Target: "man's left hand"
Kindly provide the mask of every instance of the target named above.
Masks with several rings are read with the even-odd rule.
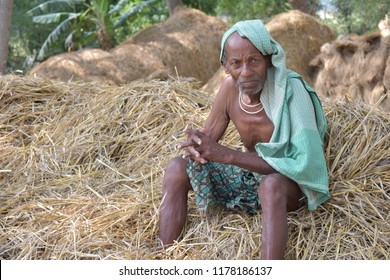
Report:
[[[195,162],[204,163],[210,160],[217,162],[222,162],[222,159],[226,151],[224,151],[225,147],[219,144],[206,134],[205,133],[205,129],[196,130],[194,129],[187,129],[184,131],[188,136],[187,141],[178,146],[178,148],[185,148],[186,151],[183,157],[186,158],[192,158]]]

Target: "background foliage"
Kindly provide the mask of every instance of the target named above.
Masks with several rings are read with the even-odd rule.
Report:
[[[380,20],[383,19],[386,14],[390,17],[390,0],[376,0],[372,1],[358,0],[332,0],[338,9],[338,11],[336,14],[336,19],[335,24],[330,23],[334,30],[339,34],[348,34],[352,33],[361,34],[365,33],[369,31],[374,31],[377,27]]]
[[[33,22],[33,17],[26,12],[48,0],[16,0],[13,5],[12,18],[12,27],[10,41],[10,49],[8,57],[8,72],[20,71],[24,73],[30,69],[37,61],[38,53],[48,36],[59,23],[49,23],[41,24]],[[373,0],[369,1],[359,0],[323,0],[322,3],[329,2],[333,3],[330,13],[324,21],[338,34],[348,34],[353,33],[360,34],[375,31],[379,22],[385,15],[390,13],[390,0]],[[291,9],[290,0],[244,0],[240,1],[232,0],[183,0],[183,5],[202,10],[207,14],[217,16],[230,23],[243,19],[260,18],[266,22],[274,15]],[[124,18],[120,25],[113,29],[114,44],[119,44],[143,28],[165,20],[168,16],[168,10],[165,0],[156,0],[149,3],[129,16],[123,17],[126,12],[146,1],[140,0],[107,0],[111,9],[121,1],[121,8],[108,16],[109,20],[115,23]],[[65,41],[69,33],[64,33],[46,50],[45,58],[67,51]],[[83,47],[98,47],[96,40],[79,42]],[[75,12],[82,12],[87,10],[87,5],[78,5]],[[94,0],[84,0],[85,3],[91,5]],[[317,1],[307,1],[308,5]],[[320,4],[319,9],[324,8]]]
[[[279,13],[285,12],[291,8],[288,1],[282,0],[260,1],[242,0],[243,1],[227,0],[219,0],[216,8],[217,14],[224,17],[231,22],[235,22],[241,20],[251,19],[256,18],[261,18],[264,22],[268,21],[270,17]]]

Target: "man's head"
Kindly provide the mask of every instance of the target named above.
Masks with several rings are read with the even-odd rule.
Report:
[[[224,35],[222,39],[220,59],[226,73],[230,74],[234,80],[239,91],[246,94],[258,94],[262,89],[267,77],[267,68],[272,67],[272,55],[279,50],[275,47],[275,43],[262,22],[259,20],[240,21],[232,26]]]
[[[239,92],[249,95],[254,95],[259,93],[263,89],[267,75],[267,70],[272,64],[269,56],[264,56],[252,43],[248,38],[240,36],[237,32],[233,32],[227,39],[224,48],[224,53],[221,61],[226,73],[230,74],[234,81]]]
[[[287,79],[286,58],[284,50],[272,37],[261,20],[248,20],[238,22],[229,29],[223,36],[221,43],[221,50],[220,59],[225,68],[226,71],[231,74],[233,73],[232,68],[229,68],[228,60],[229,58],[230,39],[239,41],[240,39],[252,43],[252,50],[256,50],[269,60],[267,75],[264,79],[265,83],[263,89],[261,92],[263,97],[271,95],[276,95],[283,97],[285,94]],[[242,87],[250,84],[241,83]],[[257,76],[260,76],[257,71]],[[237,37],[238,34],[240,38]],[[239,81],[237,76],[237,81]]]
[[[228,30],[224,33],[221,43],[221,48],[220,59],[222,63],[226,56],[225,43],[232,33],[237,32],[241,37],[245,37],[249,39],[252,43],[264,56],[271,55],[279,53],[278,47],[280,47],[273,39],[269,33],[265,26],[261,20],[244,20],[236,23]]]

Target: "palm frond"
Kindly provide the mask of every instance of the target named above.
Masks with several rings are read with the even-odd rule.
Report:
[[[67,18],[72,18],[79,15],[79,13],[74,13],[60,12],[58,13],[52,13],[44,15],[34,16],[33,18],[33,22],[42,24],[55,23],[61,22],[63,20]]]
[[[157,0],[146,0],[148,1],[143,1],[143,2],[131,8],[121,15],[118,20],[114,27],[116,28],[121,26],[125,23],[128,18],[135,14],[139,12],[145,7],[154,3]]]
[[[132,1],[130,0],[120,0],[113,8],[109,10],[108,14],[112,14],[113,13],[118,12],[128,3]]]
[[[75,38],[74,39],[74,40],[77,44],[81,46],[98,47],[97,41],[98,41],[96,32],[83,32],[85,33],[81,36],[83,37]]]
[[[75,6],[75,5],[80,4],[85,2],[85,0],[52,0],[42,3],[26,12],[28,13],[27,14],[31,16],[35,16],[50,13],[57,11],[73,11]]]
[[[74,15],[70,17],[65,20],[54,29],[49,35],[43,44],[39,52],[37,60],[41,60],[45,57],[48,50],[50,46],[51,45],[59,38],[61,34],[70,28],[71,26],[75,21],[79,15],[80,14],[74,14]]]
[[[109,8],[109,1],[107,0],[92,0],[92,5],[97,11],[95,12],[102,13],[106,14]]]
[[[66,37],[65,42],[65,46],[68,46],[72,44],[73,40],[73,36],[75,32],[76,31],[73,31]]]

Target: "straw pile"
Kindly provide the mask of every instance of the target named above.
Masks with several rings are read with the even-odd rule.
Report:
[[[164,22],[146,28],[110,51],[105,51],[98,49],[84,49],[51,57],[32,69],[30,74],[55,79],[60,79],[64,81],[73,80],[92,81],[102,83],[110,83],[119,85],[150,76],[160,78],[166,78],[170,75],[176,76],[176,72],[183,77],[195,78],[204,84],[211,78],[220,65],[219,60],[220,40],[227,26],[223,21],[215,17],[209,16],[198,10],[183,7],[176,9],[174,14]]]
[[[164,251],[158,240],[158,219],[163,171],[169,159],[178,154],[174,147],[184,137],[181,132],[186,125],[198,127],[202,124],[210,108],[210,101],[206,94],[193,88],[191,84],[178,81],[152,81],[145,83],[134,83],[123,87],[98,85],[89,83],[68,83],[29,77],[4,76],[0,78],[0,259],[256,259],[260,256],[261,213],[250,217],[242,213],[216,209],[207,214],[199,214],[191,200],[187,225],[181,240]],[[389,209],[390,161],[389,116],[380,111],[372,110],[361,105],[325,103],[325,107],[330,125],[326,151],[330,174],[332,199],[317,211],[310,212],[303,208],[289,215],[289,237],[286,259],[389,259]],[[225,144],[236,147],[240,145],[237,135],[231,130],[223,140]]]
[[[266,24],[267,28],[274,39],[282,46],[286,53],[286,63],[287,67],[302,75],[303,78],[311,85],[313,81],[313,72],[309,62],[320,53],[320,49],[322,45],[335,39],[335,35],[330,28],[314,17],[302,12],[298,10],[293,10],[286,13],[282,13],[274,17]]]
[[[317,73],[315,74],[314,85],[319,94],[326,97],[337,100],[349,99],[361,100],[368,104],[373,105],[379,103],[378,107],[385,111],[390,112],[390,20],[387,18],[379,22],[380,31],[362,35],[344,35],[329,43],[325,44],[321,47],[321,51],[311,63]]]

